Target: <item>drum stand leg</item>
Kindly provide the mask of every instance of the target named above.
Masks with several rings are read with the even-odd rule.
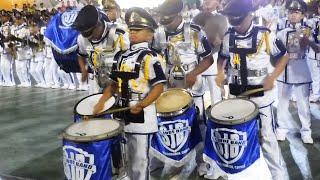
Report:
[[[121,155],[122,159],[121,157],[121,164],[118,170],[118,175],[117,180],[125,180],[130,179],[127,173],[127,160],[126,151],[127,153],[126,144],[126,139],[124,138],[123,137],[120,141]]]

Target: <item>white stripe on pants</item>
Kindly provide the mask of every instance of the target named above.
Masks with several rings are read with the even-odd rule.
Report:
[[[149,166],[150,160],[149,151],[151,138],[151,134],[135,134],[127,133],[125,135],[127,140],[127,144],[128,166],[128,176],[129,176],[131,180],[146,180],[150,179],[150,173]]]

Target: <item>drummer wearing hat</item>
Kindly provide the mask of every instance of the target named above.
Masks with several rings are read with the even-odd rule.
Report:
[[[288,57],[286,54],[286,49],[282,41],[273,36],[267,28],[252,24],[252,16],[250,12],[253,10],[251,0],[230,0],[221,12],[226,15],[231,26],[224,37],[219,54],[218,63],[218,74],[216,80],[218,86],[223,87],[224,78],[224,68],[229,60],[228,72],[231,72],[231,76],[227,78],[229,82],[230,94],[236,96],[248,90],[252,89],[263,88],[265,92],[254,93],[249,98],[259,106],[262,139],[261,141],[262,151],[272,175],[273,180],[281,180],[288,179],[286,168],[283,167],[284,163],[273,128],[273,121],[272,104],[274,100],[272,91],[274,82],[284,69],[288,61]],[[271,69],[270,57],[275,60],[275,67]]]
[[[158,98],[163,91],[166,80],[164,72],[161,63],[161,57],[149,48],[149,43],[152,41],[154,32],[157,27],[156,23],[149,13],[141,8],[135,7],[128,10],[125,16],[125,19],[129,29],[130,49],[124,52],[120,52],[116,55],[111,76],[115,82],[105,89],[103,95],[94,109],[94,114],[101,111],[106,101],[117,91],[121,93],[121,102],[122,106],[127,102],[130,107],[130,111],[124,113],[123,117],[126,123],[124,130],[125,130],[127,139],[127,149],[131,152],[128,152],[129,163],[127,172],[130,178],[139,180],[150,179],[149,162],[150,158],[149,151],[151,135],[158,131],[156,112],[154,101]],[[128,89],[128,94],[123,92]],[[124,81],[128,83],[126,88]],[[127,78],[134,75],[136,77]]]
[[[199,110],[200,115],[199,116],[200,120],[203,120],[204,111],[203,100],[204,89],[203,86],[203,80],[201,73],[210,67],[213,62],[211,46],[205,34],[200,27],[192,23],[185,22],[182,17],[181,12],[183,8],[183,4],[182,0],[166,0],[159,8],[158,10],[161,17],[160,21],[161,27],[157,32],[153,49],[158,49],[163,51],[165,55],[167,63],[167,74],[169,81],[169,87],[179,87],[176,82],[178,74],[172,73],[174,64],[178,65],[183,68],[185,83],[181,87],[190,89],[196,105]],[[174,61],[178,58],[181,62]]]
[[[309,103],[310,89],[310,85],[312,81],[310,70],[307,61],[307,50],[311,47],[314,52],[319,53],[320,47],[315,43],[315,39],[311,35],[311,28],[306,23],[304,19],[304,14],[307,9],[306,3],[302,0],[292,0],[287,3],[286,7],[288,10],[288,22],[287,27],[278,33],[279,38],[284,42],[286,42],[286,47],[288,51],[290,61],[285,68],[285,71],[278,77],[279,101],[278,107],[280,107],[277,112],[278,117],[277,138],[280,141],[284,141],[289,130],[288,124],[290,124],[291,116],[289,110],[289,105],[290,95],[293,94],[298,99],[297,104],[299,118],[302,126],[300,130],[301,136],[303,143],[313,144],[313,140],[311,136],[311,115]],[[315,32],[314,37],[318,36]]]
[[[100,66],[103,60],[104,66],[108,66],[112,63],[114,55],[119,51],[126,50],[129,45],[128,37],[124,30],[120,28],[115,24],[110,23],[110,22],[106,15],[100,11],[95,7],[91,5],[87,5],[80,10],[76,19],[73,24],[73,27],[79,31],[80,31],[80,35],[78,37],[78,44],[79,48],[78,53],[78,60],[80,68],[82,74],[81,81],[86,82],[88,78],[88,70],[86,64],[88,63],[90,67],[94,70],[95,78],[97,82],[93,81],[89,77],[89,83],[91,87],[89,91],[90,94],[99,91],[99,88],[103,88],[107,85],[108,81],[107,81],[110,71],[106,72]],[[101,55],[101,53],[105,53],[103,55],[107,59],[100,59],[94,58]],[[88,62],[85,62],[87,58]]]

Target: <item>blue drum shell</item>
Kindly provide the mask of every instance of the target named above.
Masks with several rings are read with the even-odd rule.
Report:
[[[209,119],[207,123],[207,129],[205,143],[204,154],[209,157],[216,162],[219,167],[227,173],[232,174],[240,172],[247,168],[257,160],[260,156],[259,132],[258,125],[258,114],[257,117],[240,124],[229,125],[217,123],[217,120]]]
[[[162,159],[165,158],[170,160],[168,161],[174,161],[178,162],[184,159],[188,154],[198,143],[202,141],[201,133],[200,130],[199,125],[197,121],[196,109],[194,105],[192,105],[182,114],[175,116],[168,117],[160,116],[157,117],[159,130],[153,137],[151,142],[151,146]],[[180,127],[176,127],[178,122],[179,126]],[[164,134],[160,134],[162,130]],[[174,144],[174,147],[171,145]]]
[[[67,179],[84,179],[87,177],[91,180],[107,180],[112,179],[112,171],[111,150],[113,144],[119,142],[120,135],[112,138],[98,141],[86,142],[76,142],[65,139],[63,139],[63,161],[65,174]],[[76,177],[80,175],[82,177]]]

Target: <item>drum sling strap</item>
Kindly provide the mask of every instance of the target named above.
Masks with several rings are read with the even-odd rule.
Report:
[[[230,93],[233,95],[237,96],[241,94],[246,91],[254,89],[262,88],[264,86],[262,85],[248,85],[248,76],[247,59],[247,55],[256,53],[258,49],[257,46],[257,37],[259,29],[258,27],[254,27],[251,37],[252,39],[252,47],[250,48],[245,48],[237,47],[236,43],[234,42],[236,41],[235,30],[233,29],[230,30],[230,35],[229,42],[230,52],[234,53],[236,59],[238,58],[240,59],[240,63],[236,64],[236,68],[239,64],[240,66],[240,76],[241,84],[238,84],[237,78],[236,80],[235,78],[235,83],[229,83]],[[258,92],[251,95],[249,96],[254,97],[259,97],[264,95],[264,94],[263,90],[262,92]]]
[[[117,80],[122,102],[118,105],[121,107],[128,107],[130,99],[132,99],[131,94],[132,93],[130,89],[129,88],[129,80],[136,79],[138,78],[142,60],[145,56],[150,54],[154,56],[156,55],[153,51],[147,50],[142,50],[137,58],[134,70],[133,72],[128,72],[116,71],[117,67],[116,69],[117,64],[120,64],[120,58],[122,53],[118,53],[115,57],[115,60],[119,63],[115,63],[113,66],[112,79],[116,79]],[[129,124],[130,122],[135,123],[144,123],[144,113],[143,109],[139,114],[131,114],[129,109],[128,111],[126,111],[114,114],[114,116],[124,120],[126,124]],[[144,75],[147,75],[146,71]],[[145,60],[148,61],[148,59]]]

